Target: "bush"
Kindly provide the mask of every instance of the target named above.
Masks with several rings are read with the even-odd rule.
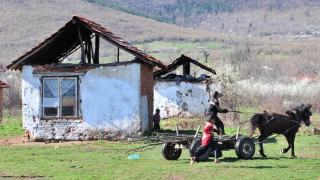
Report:
[[[248,80],[244,80],[237,82],[237,93],[241,99],[246,99],[246,101],[240,101],[243,103],[245,102],[246,104],[241,104],[247,106],[254,106],[272,110],[282,111],[293,108],[295,106],[301,105],[302,103],[306,104],[309,103],[313,105],[313,112],[319,113],[320,108],[319,103],[320,99],[319,95],[320,91],[320,82],[312,82],[306,79],[303,80],[290,82],[291,83],[283,83],[276,81],[269,83],[258,81]]]
[[[240,74],[238,68],[229,64],[226,64],[220,68],[217,68],[217,74],[214,78],[216,82],[219,82],[218,85],[224,95],[221,99],[222,108],[224,106],[225,106],[230,110],[235,110],[239,105],[240,100],[238,95],[237,92],[237,86],[236,82],[240,79]],[[221,114],[222,117],[223,115],[224,122],[229,125],[238,125],[239,121],[239,118],[237,114],[233,113],[228,113],[226,114]]]
[[[18,72],[8,71],[10,72],[7,72],[3,75],[1,76],[1,80],[10,86],[9,88],[5,88],[3,92],[3,105],[4,109],[8,109],[12,110],[9,112],[13,112],[17,109],[21,109],[22,102],[21,97],[21,74]]]

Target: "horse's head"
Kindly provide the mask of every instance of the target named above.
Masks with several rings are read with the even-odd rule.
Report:
[[[300,120],[304,120],[302,121],[307,125],[305,126],[309,126],[311,124],[310,120],[310,116],[312,116],[312,111],[311,113],[310,109],[312,106],[311,104],[303,105],[303,104],[300,106],[295,108],[295,109],[297,112],[297,114]]]

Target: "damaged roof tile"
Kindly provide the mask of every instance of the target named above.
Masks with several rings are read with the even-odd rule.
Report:
[[[168,73],[175,70],[176,69],[180,66],[188,62],[190,62],[200,67],[201,68],[206,70],[214,74],[216,74],[216,71],[213,69],[191,58],[183,54],[178,58],[170,64],[166,65],[166,69],[160,68],[162,67],[157,67],[155,68],[154,77],[160,77],[160,76]]]
[[[141,60],[153,66],[157,66],[166,69],[166,64],[162,63],[160,60],[153,57],[140,50],[128,42],[127,42],[120,37],[115,35],[107,29],[106,29],[99,24],[89,20],[75,14],[69,22],[68,22],[56,32],[32,49],[16,59],[6,66],[6,68],[16,70],[21,69],[23,65],[28,64],[45,64],[58,63],[59,59],[65,56],[70,50],[70,48],[76,49],[81,44],[79,40],[78,26],[82,27],[81,32],[90,37],[91,33],[97,34],[104,39],[123,50],[137,57]]]

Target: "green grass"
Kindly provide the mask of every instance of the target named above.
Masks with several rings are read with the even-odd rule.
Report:
[[[222,47],[222,45],[221,43],[213,42],[175,42],[157,41],[152,41],[154,42],[137,44],[137,47],[140,49],[144,49],[142,48],[147,47],[150,49],[155,49],[172,48],[177,48],[181,49],[186,48],[191,48],[195,47],[204,46],[210,48],[218,48]]]
[[[272,55],[261,55],[262,58],[267,58],[271,59],[284,60],[288,59],[290,57],[288,55],[274,54]]]
[[[286,154],[279,155],[279,151],[288,145],[283,135],[276,138],[270,138],[264,145],[265,153],[269,158],[262,158],[257,156],[257,144],[255,156],[249,160],[242,160],[238,158],[233,150],[227,151],[223,151],[222,163],[218,164],[214,163],[211,157],[208,162],[195,163],[192,167],[189,163],[190,154],[188,150],[184,149],[180,158],[175,161],[169,161],[164,159],[161,153],[161,145],[153,146],[148,146],[145,151],[127,151],[147,144],[140,142],[113,142],[101,140],[66,146],[57,143],[50,146],[43,143],[43,146],[37,146],[32,143],[28,143],[21,146],[16,146],[0,145],[0,179],[5,178],[25,178],[29,179],[33,178],[44,179],[205,179],[209,178],[226,179],[320,179],[319,169],[320,165],[320,136],[298,133],[295,142],[295,154],[299,157],[295,159],[290,158],[290,151]],[[202,123],[203,119],[191,119],[174,118],[161,121],[162,132],[169,132],[174,133],[174,126],[188,123],[186,132],[194,133],[196,130],[191,128],[192,124]],[[20,126],[21,122],[21,118],[6,118],[4,125],[6,129],[17,127],[10,133],[5,134],[5,137],[17,135],[23,132]],[[236,128],[226,127],[226,134],[236,134]],[[133,160],[128,160],[128,156],[138,154],[141,158]],[[239,108],[243,111],[253,111],[253,109],[243,109]]]
[[[9,137],[13,137],[19,135],[24,134],[24,131],[21,126],[22,124],[22,117],[20,116],[9,116],[4,113],[3,118],[3,122],[4,123],[0,124],[0,139],[8,138]]]
[[[236,111],[239,111],[243,113],[239,113],[240,119],[241,122],[248,123],[250,119],[254,114],[255,113],[262,113],[262,110],[258,109],[260,108],[246,107],[238,107],[237,106]]]
[[[312,118],[319,119],[320,119],[320,114],[314,114],[313,113]]]
[[[33,146],[31,142],[29,146],[0,146],[0,178],[8,177],[11,178],[33,178],[56,179],[197,179],[210,178],[214,177],[220,179],[318,179],[320,175],[319,171],[320,163],[320,136],[298,135],[296,141],[296,155],[300,158],[294,159],[289,158],[289,154],[280,155],[279,150],[287,146],[284,137],[279,137],[275,139],[270,143],[265,144],[265,153],[270,157],[266,158],[262,158],[255,156],[250,160],[242,160],[238,159],[234,151],[223,151],[222,164],[214,164],[211,157],[209,162],[196,163],[192,167],[189,163],[189,154],[188,150],[182,150],[182,156],[176,161],[168,161],[163,158],[161,152],[161,145],[147,151],[127,153],[125,150],[145,145],[137,143],[125,143],[102,141],[98,141],[79,145],[67,146]],[[137,154],[141,157],[135,160],[129,160],[127,156]]]

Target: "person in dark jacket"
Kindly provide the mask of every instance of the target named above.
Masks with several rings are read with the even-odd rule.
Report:
[[[154,129],[155,131],[159,131],[160,129],[160,118],[161,120],[160,114],[160,110],[158,109],[156,109],[156,113],[153,115]]]
[[[224,129],[224,125],[222,121],[221,121],[217,115],[219,113],[226,113],[230,111],[228,109],[224,109],[220,108],[219,103],[219,99],[222,95],[217,91],[214,91],[212,95],[212,96],[209,101],[209,105],[207,113],[207,120],[213,119],[215,120],[215,124],[217,128],[220,133],[219,135],[225,135]]]

